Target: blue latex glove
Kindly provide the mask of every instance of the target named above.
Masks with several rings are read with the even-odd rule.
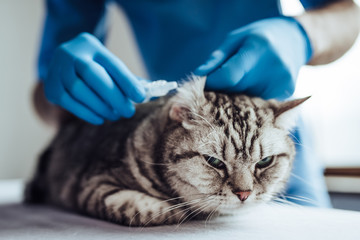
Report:
[[[232,31],[227,37],[222,45],[215,51],[211,55],[207,62],[196,69],[194,74],[201,75],[208,75],[206,84],[206,88],[213,90],[223,90],[229,92],[243,92],[250,95],[259,96],[266,99],[275,98],[282,99],[291,96],[295,89],[295,83],[300,67],[308,62],[311,56],[312,51],[310,42],[303,28],[295,19],[288,17],[280,17],[267,19],[255,22],[239,29]]]
[[[142,102],[145,97],[145,91],[139,80],[129,70],[121,61],[103,46],[99,40],[90,34],[86,33],[82,33],[72,40],[61,45],[57,48],[52,59],[47,77],[44,81],[45,93],[48,100],[63,107],[77,116],[93,124],[102,124],[105,119],[112,120],[116,120],[122,117],[130,117],[135,113],[135,108],[133,102]]]

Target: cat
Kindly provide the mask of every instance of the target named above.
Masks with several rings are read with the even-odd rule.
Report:
[[[74,119],[62,125],[55,138],[41,156],[35,176],[26,189],[26,201],[47,203],[94,217],[129,226],[153,226],[167,224],[176,224],[193,218],[204,219],[214,215],[233,213],[245,207],[267,202],[283,190],[290,174],[295,153],[294,144],[289,136],[289,130],[293,127],[296,116],[295,109],[308,98],[281,102],[236,94],[228,94],[204,91],[205,78],[194,76],[179,88],[176,94],[137,106],[136,114],[130,119],[124,119],[95,126],[78,119]]]

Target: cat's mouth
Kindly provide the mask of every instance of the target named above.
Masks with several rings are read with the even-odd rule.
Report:
[[[222,194],[220,195],[214,195],[210,196],[204,201],[198,202],[192,205],[192,209],[196,211],[200,211],[205,213],[210,212],[217,212],[221,214],[230,215],[236,212],[251,208],[253,206],[258,205],[256,201],[248,194],[246,198],[243,196],[239,197],[236,193],[235,195],[231,194],[231,195]]]

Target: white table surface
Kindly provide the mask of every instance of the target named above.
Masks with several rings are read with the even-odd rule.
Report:
[[[321,209],[302,207],[278,206],[262,206],[243,216],[221,217],[209,222],[195,221],[177,226],[167,226],[147,228],[131,228],[117,225],[66,212],[48,206],[28,206],[21,203],[21,183],[0,182],[0,201],[6,196],[5,191],[11,190],[12,197],[7,196],[0,206],[0,239],[13,240],[24,239],[28,240],[37,239],[84,239],[88,240],[97,239],[107,240],[126,239],[156,240],[161,239],[204,239],[208,240],[239,239],[254,239],[258,240],[265,239],[303,239],[334,239],[338,240],[353,239],[360,240],[360,212],[338,210],[332,209]]]

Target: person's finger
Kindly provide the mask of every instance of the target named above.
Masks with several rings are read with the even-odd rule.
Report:
[[[292,79],[291,73],[282,69],[276,69],[277,62],[276,58],[271,61],[262,61],[258,63],[256,67],[257,71],[253,71],[248,74],[246,78],[242,79],[242,82],[253,81],[256,79],[258,83],[254,86],[249,87],[246,91],[247,94],[260,97],[264,99],[271,99],[275,98],[278,100],[283,100],[291,96],[295,89],[295,83]],[[234,88],[235,92],[238,86],[235,86]],[[271,71],[271,74],[267,73]]]
[[[113,120],[117,120],[118,118],[113,112],[111,108],[98,96],[79,78],[74,73],[73,76],[68,76],[63,79],[63,83],[64,87],[68,93],[70,95],[79,102],[81,102],[83,106],[85,106],[98,115],[106,119]]]
[[[117,85],[112,79],[104,68],[97,63],[92,61],[75,61],[75,67],[76,71],[79,75],[94,92],[98,95],[110,106],[114,109],[116,115],[120,116],[120,112],[125,112],[127,104],[124,105],[125,102],[127,102],[125,97]]]
[[[111,78],[114,80],[121,90],[125,95],[127,97],[134,101],[139,103],[143,101],[146,96],[145,89],[135,75],[127,68],[123,62],[106,49],[102,49],[100,53],[95,56],[94,60],[104,67],[106,71],[110,74]]]
[[[205,76],[209,74],[213,71],[217,69],[228,57],[222,49],[218,49],[211,53],[211,54],[207,61],[202,65],[198,67],[198,68],[194,70],[194,74],[200,76]]]
[[[201,76],[209,75],[211,73],[215,71],[228,59],[234,54],[236,53],[242,42],[238,39],[242,37],[241,36],[240,34],[237,36],[228,36],[218,49],[212,52],[206,62],[197,68],[194,72],[194,74]]]
[[[76,100],[71,97],[65,90],[66,89],[62,89],[58,91],[62,92],[61,93],[60,97],[57,99],[56,103],[60,105],[64,108],[71,112],[78,117],[86,121],[95,125],[98,125],[103,124],[104,120],[99,116],[80,103]]]
[[[250,40],[246,40],[243,44],[234,55],[225,62],[218,68],[207,76],[206,87],[211,90],[220,90],[235,91],[239,92],[243,91],[249,87],[254,82],[250,81],[243,82],[242,79],[251,71],[256,71],[255,67],[260,59],[262,54],[262,48],[256,43]],[[234,88],[236,85],[236,89]]]
[[[248,40],[248,47],[245,54],[239,54],[240,58],[243,55],[245,63],[243,64],[244,76],[240,78],[234,86],[229,87],[226,91],[231,92],[242,92],[252,96],[257,96],[266,99],[274,98],[281,99],[291,96],[295,89],[295,83],[291,74],[285,67],[278,67],[284,65],[283,59],[273,54],[272,50],[269,46],[267,42],[257,38],[253,38]]]

